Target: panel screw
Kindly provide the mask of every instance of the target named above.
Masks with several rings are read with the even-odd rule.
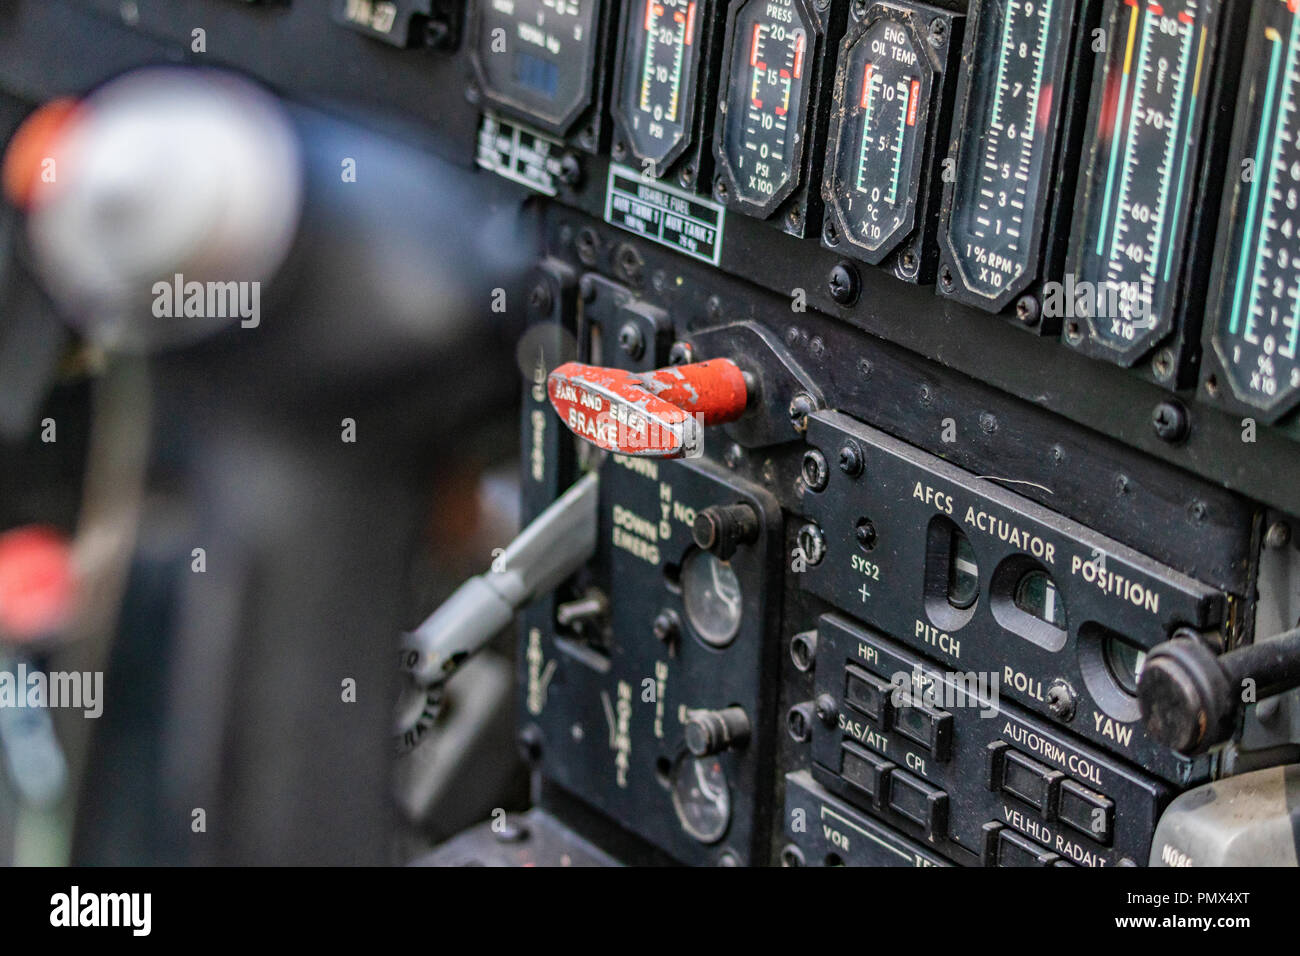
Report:
[[[1034,296],[1025,295],[1018,300],[1015,307],[1016,316],[1021,323],[1027,327],[1032,327],[1038,324],[1040,317],[1040,308],[1037,300]]]
[[[864,469],[863,453],[857,442],[849,440],[840,448],[838,456],[839,466],[843,473],[851,477],[856,477],[861,474]]]
[[[1172,444],[1176,444],[1186,439],[1189,429],[1189,424],[1187,411],[1182,404],[1173,400],[1166,400],[1158,403],[1152,414],[1152,424],[1157,435],[1163,440]]]
[[[549,284],[543,281],[537,283],[531,291],[529,302],[534,311],[541,315],[549,315],[553,306],[553,296]]]
[[[559,180],[569,187],[577,187],[582,180],[582,166],[577,156],[570,152],[562,156],[559,172]]]
[[[671,347],[668,356],[668,361],[670,365],[678,365],[689,364],[694,361],[694,348],[688,342],[682,341],[676,341]]]
[[[681,631],[680,620],[676,612],[670,609],[664,609],[656,617],[652,626],[654,636],[659,641],[666,644],[676,641]]]
[[[519,751],[525,761],[530,764],[535,765],[541,762],[543,751],[543,742],[541,730],[535,725],[530,724],[522,729],[518,735],[517,742]]]
[[[822,694],[817,697],[816,702],[816,713],[818,718],[827,726],[832,726],[835,722],[838,713],[838,709],[834,698],[828,694]]]
[[[631,359],[638,360],[643,356],[645,349],[644,337],[639,327],[633,322],[629,321],[622,326],[618,334],[618,339],[621,350]]]
[[[797,742],[804,743],[811,739],[812,733],[812,724],[815,713],[815,708],[811,702],[803,702],[790,708],[787,714],[786,722],[787,730],[791,738]]]
[[[828,286],[831,297],[838,303],[845,306],[850,306],[857,300],[859,293],[859,279],[856,269],[845,263],[840,263],[833,267],[829,275]]]
[[[1069,721],[1073,719],[1076,708],[1076,694],[1070,685],[1065,681],[1059,678],[1052,683],[1047,692],[1046,699],[1050,713],[1060,720]]]
[[[796,432],[801,434],[806,431],[808,423],[808,416],[816,410],[816,404],[810,395],[800,392],[793,397],[788,410],[790,420]]]
[[[1290,528],[1288,524],[1279,521],[1271,524],[1267,530],[1264,541],[1267,548],[1274,549],[1281,549],[1289,543],[1291,536]]]
[[[811,449],[804,453],[801,469],[805,484],[811,491],[818,492],[823,491],[827,486],[829,478],[829,466],[823,454],[818,449]]]
[[[733,442],[728,445],[724,452],[724,463],[733,470],[739,467],[745,461],[745,455],[744,451],[738,443]]]
[[[872,521],[866,518],[862,518],[857,521],[854,532],[856,540],[865,551],[872,551],[876,545],[878,538],[877,532]]]
[[[800,527],[796,536],[798,546],[809,566],[815,566],[822,561],[826,553],[826,544],[824,534],[818,525],[810,522]]]

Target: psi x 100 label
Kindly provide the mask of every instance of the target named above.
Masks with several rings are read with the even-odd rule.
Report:
[[[604,219],[609,223],[716,266],[720,260],[725,214],[723,207],[644,176],[629,167],[610,164]]]

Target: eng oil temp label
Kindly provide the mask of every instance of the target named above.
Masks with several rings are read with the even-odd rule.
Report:
[[[604,218],[608,223],[715,266],[719,265],[726,209],[714,203],[644,176],[635,170],[621,165],[610,164]]]

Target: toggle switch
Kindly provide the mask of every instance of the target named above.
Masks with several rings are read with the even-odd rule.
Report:
[[[638,457],[667,458],[694,457],[700,453],[703,427],[735,421],[745,412],[752,389],[740,368],[726,358],[639,372],[570,362],[556,368],[547,379],[550,401],[568,428],[581,438],[605,450]]]

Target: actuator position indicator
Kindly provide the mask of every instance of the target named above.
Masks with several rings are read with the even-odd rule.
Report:
[[[1220,226],[1211,314],[1213,318],[1211,341],[1232,392],[1238,400],[1267,412],[1283,413],[1300,397],[1300,257],[1297,253],[1297,232],[1300,228],[1300,35],[1300,10],[1294,0],[1261,0],[1252,7],[1233,142],[1233,172],[1236,176]]]
[[[699,0],[646,0],[631,4],[624,23],[623,56],[617,104],[628,137],[631,153],[655,175],[662,174],[688,144],[693,119],[704,15],[708,7]]]
[[[844,238],[862,252],[866,261],[877,264],[915,229],[917,200],[934,75],[928,44],[917,34],[910,17],[905,21],[897,14],[872,13],[846,38],[836,83],[831,203],[845,231]],[[888,11],[884,6],[872,10]]]
[[[1207,82],[1221,0],[1107,0],[1103,9],[1104,53],[1097,60],[1074,233],[1071,240],[1070,267],[1078,286],[1091,292],[1073,304],[1088,327],[1089,337],[1117,361],[1129,365],[1172,329],[1183,270],[1185,241],[1193,207],[1195,180],[1208,97]]]
[[[474,57],[488,99],[526,117],[552,134],[563,136],[592,101],[601,4],[601,0],[513,0],[509,3],[486,3],[478,5]]]
[[[816,53],[818,23],[801,0],[746,0],[734,13],[728,41],[727,71],[724,77],[725,111],[720,120],[719,161],[730,178],[719,192],[758,215],[767,216],[799,185],[801,163],[806,141],[805,127],[809,93],[808,81]]]
[[[991,311],[999,311],[1038,278],[1045,214],[1050,192],[1075,9],[1069,0],[987,0],[973,4],[964,57],[965,115],[959,115],[956,166],[950,209],[944,234],[946,276],[941,271],[940,293],[954,296]]]

